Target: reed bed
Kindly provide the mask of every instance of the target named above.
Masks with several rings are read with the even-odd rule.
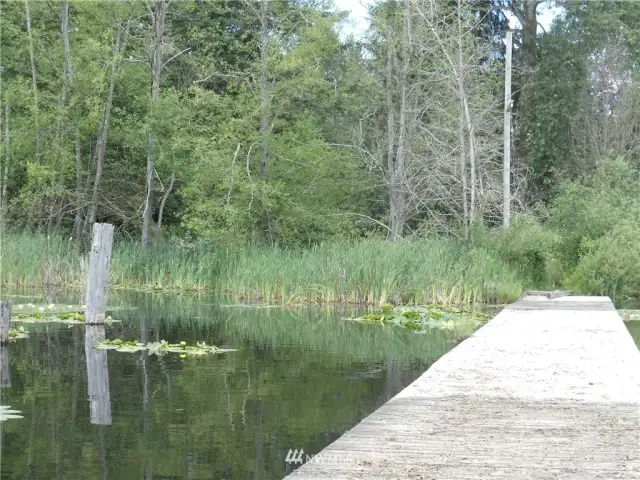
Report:
[[[319,304],[342,303],[370,305],[382,305],[386,303],[460,305],[508,302],[518,298],[528,281],[519,270],[501,260],[497,251],[460,243],[448,238],[435,237],[416,241],[404,241],[393,244],[383,239],[369,239],[351,242],[339,241],[318,245],[305,250],[289,250],[276,247],[241,247],[233,248],[179,247],[164,241],[145,251],[132,241],[116,241],[112,258],[111,283],[113,287],[161,290],[202,291],[228,296],[247,302],[294,304]],[[82,288],[85,282],[88,259],[72,241],[63,237],[28,234],[5,234],[0,241],[0,281],[4,286],[37,287],[52,285]]]

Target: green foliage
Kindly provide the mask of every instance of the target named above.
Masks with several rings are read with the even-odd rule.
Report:
[[[144,350],[148,351],[148,355],[156,355],[160,356],[169,353],[178,353],[182,359],[188,356],[197,356],[211,354],[219,354],[236,351],[235,349],[221,348],[212,345],[208,345],[204,342],[198,342],[194,345],[188,345],[186,341],[182,341],[177,344],[170,344],[165,340],[144,344],[136,340],[128,341],[123,341],[119,339],[110,340],[108,339],[94,346],[96,349],[105,350],[114,350],[120,352],[133,353]]]
[[[566,182],[559,188],[559,192],[551,205],[549,225],[561,234],[561,240],[559,246],[560,253],[568,266],[576,265],[580,257],[582,244],[589,239],[594,240],[599,239],[626,221],[640,222],[640,200],[637,195],[638,173],[622,158],[603,162],[593,175],[586,175],[579,181]]]
[[[325,4],[290,1],[272,2],[265,26],[269,44],[266,62],[268,131],[267,178],[260,178],[261,146],[260,47],[261,19],[254,4],[233,0],[210,2],[185,1],[170,4],[163,47],[166,64],[163,70],[159,102],[152,110],[149,95],[149,38],[152,34],[144,3],[69,2],[69,41],[73,76],[69,84],[64,74],[66,51],[60,31],[60,8],[36,2],[31,7],[37,89],[33,91],[23,8],[10,8],[3,3],[1,25],[3,36],[2,93],[2,126],[9,124],[10,146],[1,160],[9,175],[7,224],[14,230],[72,231],[76,213],[84,221],[96,171],[95,148],[104,117],[116,32],[121,30],[125,57],[118,63],[99,198],[97,219],[115,224],[120,230],[137,236],[141,222],[140,207],[145,197],[147,134],[151,127],[155,133],[154,221],[173,172],[177,180],[163,211],[163,226],[175,234],[188,234],[221,244],[251,243],[307,245],[341,235],[362,234],[362,221],[349,213],[369,214],[376,193],[375,180],[365,168],[361,152],[341,145],[351,144],[350,129],[361,116],[366,92],[358,88],[365,75],[362,58],[343,48],[334,29],[341,17],[330,12]]]
[[[528,163],[533,172],[531,197],[547,202],[552,200],[558,182],[565,178],[576,179],[595,168],[602,160],[620,155],[636,166],[640,160],[640,153],[636,142],[623,138],[625,130],[637,132],[637,79],[640,72],[640,28],[640,5],[635,2],[619,2],[578,0],[574,1],[563,1],[564,13],[556,18],[549,33],[539,37],[538,54],[533,101],[528,103],[529,111],[523,112],[520,121],[527,123],[531,134],[527,139]]]
[[[17,328],[13,328],[9,330],[9,335],[8,339],[11,341],[15,341],[13,340],[28,338],[29,336],[27,332],[25,330],[23,326],[21,326]]]
[[[584,293],[610,296],[614,301],[621,301],[640,298],[640,244],[638,240],[640,236],[640,224],[629,221],[625,221],[595,240],[584,238],[580,246],[580,259],[575,269],[570,275],[567,281],[568,286]]]
[[[403,241],[392,245],[385,240],[373,239],[355,242],[328,242],[300,252],[284,250],[278,248],[248,249],[238,253],[234,269],[228,271],[220,284],[224,290],[238,294],[241,299],[266,301],[279,300],[285,303],[330,302],[342,302],[381,305],[388,303],[403,303],[403,296],[408,303],[454,305],[513,300],[519,296],[523,287],[522,280],[514,270],[499,260],[495,253],[483,248],[470,248],[448,238],[431,238],[418,241]]]
[[[525,277],[519,270],[500,259],[499,252],[489,246],[468,246],[448,237],[437,237],[414,241],[407,240],[393,244],[384,239],[373,238],[359,241],[330,241],[304,249],[285,249],[278,247],[217,248],[205,244],[195,245],[160,243],[148,251],[129,241],[117,241],[113,252],[110,279],[113,287],[167,290],[205,290],[230,295],[242,300],[265,302],[302,303],[320,303],[343,302],[362,304],[410,303],[455,305],[512,301],[517,298],[525,287]],[[67,239],[34,235],[6,235],[3,239],[2,270],[4,284],[25,286],[61,285],[81,288],[86,280],[87,259],[70,246]]]
[[[426,334],[427,330],[435,328],[453,330],[460,337],[467,337],[484,321],[488,320],[491,316],[478,312],[469,312],[433,306],[394,307],[385,304],[380,311],[373,313],[368,313],[358,317],[350,317],[348,320],[370,324],[398,326],[412,330],[419,334]]]
[[[528,284],[540,287],[547,286],[555,286],[562,282],[562,270],[561,261],[557,253],[561,235],[542,224],[534,215],[518,215],[513,218],[509,230],[490,230],[485,227],[477,227],[473,233],[472,240],[474,244],[481,245],[485,248],[496,250],[500,259],[518,271],[522,277],[527,279]]]
[[[83,286],[88,261],[73,224],[84,221],[96,171],[96,142],[104,119],[111,69],[116,61],[114,97],[98,199],[98,221],[114,223],[120,235],[114,252],[111,279],[114,286],[147,289],[206,290],[264,302],[308,303],[313,302],[466,304],[515,300],[524,288],[559,286],[565,277],[580,288],[610,290],[617,280],[585,281],[585,261],[594,262],[605,241],[619,226],[640,224],[640,207],[636,198],[640,160],[635,139],[640,8],[632,2],[569,2],[549,33],[539,37],[536,82],[526,112],[515,111],[522,132],[532,135],[513,151],[524,152],[531,175],[527,195],[514,194],[527,212],[542,199],[550,213],[517,216],[507,231],[483,229],[482,221],[492,221],[500,200],[496,148],[490,140],[500,128],[491,112],[502,99],[502,64],[488,52],[498,46],[490,31],[501,31],[499,13],[480,22],[462,45],[461,70],[477,136],[477,227],[469,244],[454,239],[461,223],[461,178],[451,166],[458,163],[458,99],[451,97],[444,49],[429,41],[434,31],[416,18],[408,60],[409,103],[426,107],[409,119],[410,147],[404,179],[410,178],[406,228],[429,235],[392,246],[380,237],[389,219],[389,173],[386,169],[388,148],[398,151],[399,139],[386,136],[387,119],[400,123],[399,71],[387,76],[387,48],[392,48],[392,65],[402,66],[403,3],[387,1],[372,7],[372,26],[365,40],[340,40],[336,32],[342,17],[330,9],[329,2],[271,1],[266,20],[252,3],[233,0],[171,2],[163,44],[164,64],[158,104],[151,108],[149,54],[152,28],[143,2],[69,2],[69,39],[73,78],[65,78],[66,58],[59,5],[31,1],[31,24],[37,82],[34,90],[24,10],[1,0],[3,36],[0,181],[7,177],[3,218],[2,284],[25,286],[54,285]],[[148,129],[155,131],[153,217],[158,220],[160,202],[167,193],[161,229],[155,229],[153,250],[141,250],[137,245],[145,187]],[[473,22],[475,5],[466,3],[458,13],[454,4],[438,5],[437,29],[445,45],[458,34],[450,29],[457,18]],[[631,113],[629,127],[617,136],[616,123],[626,105]],[[608,85],[621,85],[612,93],[597,84],[598,72],[611,74]],[[124,34],[123,60],[113,56],[116,32]],[[260,55],[261,34],[267,39],[266,59]],[[174,173],[176,181],[171,193],[166,189]]]

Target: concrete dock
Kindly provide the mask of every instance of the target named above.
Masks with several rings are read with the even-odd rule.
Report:
[[[411,479],[416,480],[539,479],[578,480],[603,479],[640,479],[640,353],[609,299],[605,297],[563,297],[552,299],[537,296],[524,298],[505,309],[473,335],[441,358],[417,380],[321,452],[304,452],[313,457],[290,475],[286,480],[317,479]]]

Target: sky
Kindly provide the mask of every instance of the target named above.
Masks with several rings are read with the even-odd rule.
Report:
[[[346,10],[350,11],[350,19],[343,25],[341,35],[343,38],[353,34],[357,39],[365,33],[368,26],[367,11],[367,7],[376,2],[376,0],[334,0],[338,10]],[[561,13],[560,9],[545,2],[538,7],[538,21],[546,31],[548,31],[554,18]],[[511,28],[519,28],[519,24],[515,17],[510,16]]]

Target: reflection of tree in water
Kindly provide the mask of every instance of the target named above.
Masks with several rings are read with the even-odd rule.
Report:
[[[7,388],[11,387],[11,378],[9,362],[9,352],[7,346],[2,345],[4,346],[0,346],[0,388]]]
[[[12,346],[12,385],[6,402],[25,412],[20,426],[6,425],[11,431],[11,446],[3,445],[3,472],[10,478],[55,478],[58,473],[69,478],[181,478],[189,476],[208,478],[282,478],[286,472],[285,457],[289,448],[303,448],[309,455],[316,453],[379,406],[421,371],[424,362],[411,366],[412,358],[432,361],[449,348],[445,333],[418,336],[368,325],[354,325],[340,320],[341,315],[311,309],[290,311],[275,309],[221,309],[193,296],[181,302],[174,297],[132,294],[125,303],[138,305],[136,310],[124,310],[112,315],[123,322],[106,327],[107,338],[138,339],[143,342],[156,338],[192,342],[201,341],[240,348],[238,352],[211,358],[145,357],[143,353],[125,354],[101,351],[107,354],[112,425],[91,425],[92,411],[86,399],[81,327],[33,325],[34,333],[22,342]],[[113,294],[112,305],[124,303]]]
[[[385,400],[388,400],[395,396],[403,388],[402,373],[402,367],[401,363],[395,360],[388,360],[386,368],[386,375],[385,396]]]

